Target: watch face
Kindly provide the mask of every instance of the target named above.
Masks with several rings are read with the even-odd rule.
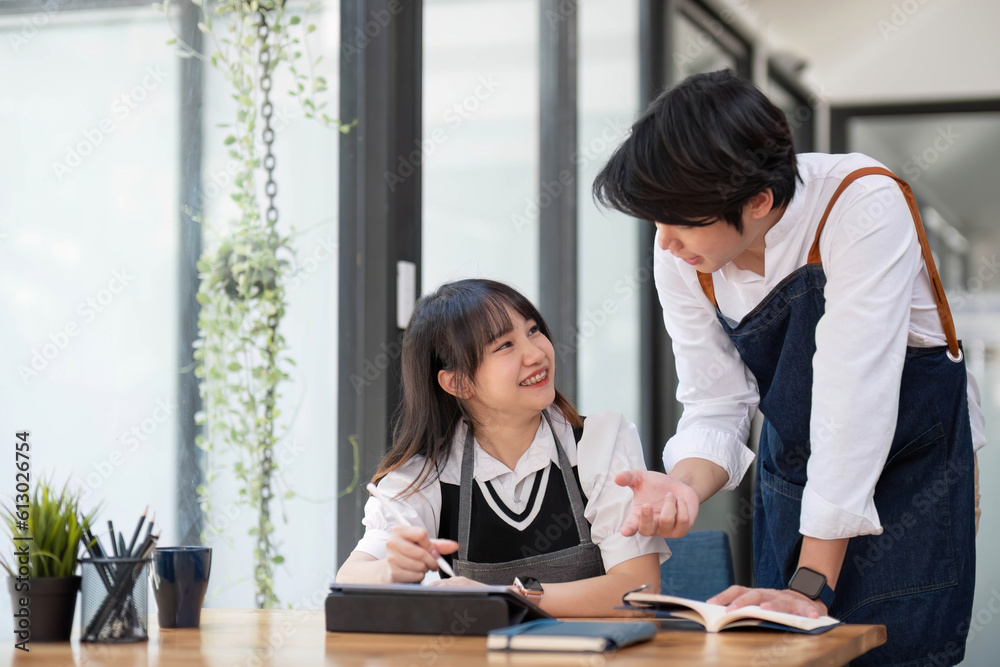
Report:
[[[533,577],[528,576],[524,577],[519,577],[518,580],[522,588],[526,591],[541,594],[543,590],[542,586],[538,580]]]
[[[807,568],[799,568],[795,573],[788,585],[789,588],[803,594],[812,599],[818,599],[826,583],[826,576]]]

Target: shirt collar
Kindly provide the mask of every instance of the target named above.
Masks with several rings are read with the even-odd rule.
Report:
[[[765,257],[783,242],[787,238],[789,233],[800,221],[804,204],[802,192],[806,189],[802,184],[797,183],[796,191],[788,203],[782,216],[778,221],[765,235]],[[751,271],[739,269],[731,262],[722,267],[720,273],[724,280],[733,283],[746,283],[758,281],[762,281],[766,278]]]
[[[791,199],[787,204],[784,212],[779,221],[765,234],[765,247],[769,249],[779,245],[788,235],[791,230],[800,222],[804,203],[803,192],[805,188],[804,184],[796,182],[796,189]]]
[[[475,480],[483,483],[507,475],[512,476],[511,483],[516,484],[536,472],[545,468],[551,462],[558,464],[558,455],[547,420],[542,418],[532,442],[512,470],[484,450],[474,438],[475,467],[474,473]],[[464,421],[456,431],[452,449],[452,453],[460,470],[468,424]],[[553,423],[557,428],[560,424],[559,419],[553,415]]]

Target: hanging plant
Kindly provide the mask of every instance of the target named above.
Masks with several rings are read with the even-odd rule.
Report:
[[[222,0],[206,8],[200,0],[193,0],[203,14],[197,28],[210,39],[209,55],[202,54],[178,38],[172,39],[184,56],[201,58],[223,73],[237,106],[231,133],[223,140],[230,157],[238,163],[231,194],[239,215],[222,226],[203,224],[208,241],[197,265],[201,282],[196,298],[201,307],[198,321],[199,335],[193,355],[204,409],[195,418],[206,430],[195,442],[206,451],[209,461],[205,484],[198,489],[202,510],[209,516],[213,510],[208,488],[221,472],[213,462],[216,456],[231,459],[239,490],[235,505],[250,508],[256,513],[256,522],[249,532],[255,541],[253,552],[256,607],[272,608],[280,602],[274,590],[273,568],[284,560],[275,541],[271,516],[272,484],[276,474],[275,445],[288,431],[277,405],[282,385],[290,379],[286,369],[292,364],[281,328],[287,304],[283,278],[294,257],[290,236],[279,233],[272,122],[272,79],[279,66],[287,65],[294,85],[288,93],[298,98],[305,116],[346,133],[351,128],[328,116],[313,97],[326,91],[326,80],[311,73],[320,59],[310,56],[304,37],[316,27],[287,11],[282,1],[260,0],[249,2]],[[289,31],[297,26],[303,36],[292,36]],[[170,18],[170,0],[161,6]],[[305,6],[305,16],[317,5]]]

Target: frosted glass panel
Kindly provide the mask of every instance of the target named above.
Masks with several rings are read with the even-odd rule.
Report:
[[[994,628],[1000,596],[1000,570],[991,556],[1000,546],[1000,525],[994,517],[1000,494],[990,481],[1000,475],[1000,345],[1000,265],[997,260],[1000,249],[1000,202],[997,198],[995,157],[1000,147],[1000,113],[941,113],[851,118],[848,124],[849,149],[873,156],[909,182],[921,206],[921,212],[954,317],[957,334],[963,343],[967,365],[978,381],[986,429],[986,445],[979,453],[982,517],[977,540],[977,581],[965,665],[992,665],[1000,648],[1000,636]]]
[[[640,285],[652,279],[647,266],[652,257],[639,257],[639,232],[649,224],[595,206],[591,194],[593,179],[625,136],[638,112],[638,48],[639,40],[638,1],[594,0],[581,5],[579,31],[579,143],[578,150],[580,235],[578,324],[575,341],[579,356],[578,406],[583,413],[615,409],[637,424],[640,417],[639,384],[639,321]]]
[[[0,166],[0,309],[5,314],[0,339],[5,361],[0,378],[0,426],[7,441],[17,429],[31,430],[31,483],[47,476],[83,490],[85,510],[104,502],[102,516],[132,526],[147,503],[155,511],[166,542],[176,540],[175,484],[178,300],[178,63],[164,43],[170,34],[161,17],[145,8],[132,11],[55,13],[28,41],[0,50],[0,142],[6,155]],[[13,489],[13,455],[0,460],[0,492],[6,501]],[[7,47],[14,36],[23,36],[22,25],[16,16],[0,22],[0,43]],[[0,595],[0,616],[9,618],[9,597]],[[0,623],[0,641],[11,638],[11,623]]]
[[[425,294],[444,282],[465,277],[486,277],[507,282],[538,304],[538,184],[539,90],[538,67],[539,12],[537,0],[469,0],[463,1],[427,0],[424,4],[423,148],[399,159],[398,176],[405,178],[410,164],[420,161],[423,167],[423,230],[422,287]]]
[[[180,61],[166,41],[173,36],[163,15],[145,6],[126,9],[51,12],[45,24],[25,38],[24,16],[0,17],[0,142],[7,158],[0,162],[0,309],[5,316],[0,338],[5,361],[0,378],[0,424],[9,439],[22,428],[32,432],[32,481],[46,475],[84,491],[84,509],[103,503],[101,516],[128,531],[147,503],[162,531],[161,545],[177,544],[188,522],[177,514],[177,423],[192,407],[178,405],[180,308],[193,315],[196,303],[179,304],[181,136],[180,110],[191,103],[191,90],[182,87]],[[271,512],[286,563],[276,568],[276,590],[285,605],[319,607],[335,569],[336,409],[338,132],[305,119],[295,99],[286,95],[290,80],[284,70],[273,83],[277,198],[282,231],[294,233],[295,257],[290,257],[286,283],[289,305],[281,328],[296,362],[278,405],[291,431],[278,447],[277,496],[293,490],[294,497],[276,500]],[[236,511],[224,496],[237,491],[229,481],[214,486],[219,508],[206,519],[215,559],[207,606],[252,607],[250,511]],[[221,74],[205,70],[203,160],[201,179],[205,220],[212,224],[234,215],[228,189],[235,169],[222,143],[235,112]],[[330,108],[338,107],[339,3],[330,1],[311,15],[319,30],[309,35],[312,54],[326,57],[314,72],[328,79]],[[0,461],[0,496],[7,498],[14,480],[12,458]],[[0,622],[0,642],[11,638],[11,624]],[[0,615],[9,616],[9,597],[0,594]]]
[[[336,570],[337,427],[338,221],[338,132],[305,117],[298,101],[287,93],[293,85],[286,67],[280,67],[272,87],[275,171],[280,230],[293,234],[294,251],[285,280],[288,307],[281,328],[295,366],[287,367],[291,381],[281,386],[280,424],[290,429],[274,450],[278,468],[272,487],[271,515],[284,563],[275,567],[275,591],[283,605],[319,609]],[[253,606],[252,551],[256,541],[247,533],[256,523],[255,513],[220,502],[207,518],[208,542],[213,548],[213,578],[205,605],[224,608],[243,608]],[[226,187],[212,188],[213,183],[224,184],[234,165],[222,142],[231,130],[216,124],[233,122],[235,107],[221,72],[206,70],[204,155],[205,219],[210,225],[223,225],[237,213]],[[308,19],[318,27],[307,39],[313,57],[324,56],[313,74],[326,78],[330,90],[317,97],[336,110],[339,96],[339,2],[326,2]],[[215,479],[210,490],[216,499],[234,498],[240,489],[231,472]],[[231,460],[221,457],[214,462],[224,471],[231,470]],[[216,243],[214,238],[205,238],[206,248]]]

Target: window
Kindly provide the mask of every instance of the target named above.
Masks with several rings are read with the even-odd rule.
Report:
[[[444,282],[469,277],[485,277],[511,284],[537,305],[539,300],[538,263],[547,250],[538,248],[538,214],[546,199],[538,189],[539,86],[538,61],[539,10],[536,0],[475,1],[427,0],[424,5],[423,170],[422,287],[427,294]]]
[[[0,15],[0,63],[5,91],[0,106],[0,137],[9,157],[0,164],[4,194],[0,219],[0,306],[7,315],[0,342],[10,354],[13,372],[3,381],[0,422],[33,432],[32,472],[82,489],[85,509],[103,503],[100,516],[127,530],[147,503],[162,531],[161,545],[177,544],[197,516],[193,494],[180,494],[179,454],[182,424],[191,424],[195,407],[178,398],[180,383],[190,376],[190,343],[181,340],[181,321],[195,317],[196,302],[180,296],[184,275],[181,191],[187,181],[197,185],[209,225],[234,214],[229,192],[233,171],[223,141],[235,110],[220,73],[207,67],[202,105],[174,49],[166,44],[173,35],[165,17],[145,4],[135,7]],[[283,603],[318,607],[332,575],[335,527],[330,520],[335,500],[336,389],[338,132],[305,119],[296,101],[284,93],[290,82],[285,72],[273,86],[277,197],[281,228],[296,235],[286,281],[289,306],[281,329],[298,364],[278,403],[291,429],[274,454],[279,466],[272,514],[285,563],[276,570],[277,589]],[[245,608],[253,603],[248,511],[236,512],[225,496],[237,491],[224,479],[215,485],[217,512],[205,518],[217,562],[207,605]],[[327,56],[316,70],[331,86],[326,98],[336,109],[339,48],[339,3],[326,1],[311,17],[319,29],[309,37],[313,55]],[[203,126],[202,163],[187,151],[180,127],[185,119]],[[0,639],[10,638],[10,624],[0,627]],[[286,488],[296,492],[295,499],[279,498]]]
[[[638,112],[639,90],[639,22],[637,1],[593,0],[580,6],[579,55],[578,197],[580,253],[578,271],[579,299],[578,323],[575,343],[579,357],[578,406],[583,414],[599,410],[621,411],[633,423],[640,422],[639,332],[640,283],[651,280],[648,257],[639,258],[639,232],[649,224],[595,206],[591,194],[592,181],[625,136]]]

